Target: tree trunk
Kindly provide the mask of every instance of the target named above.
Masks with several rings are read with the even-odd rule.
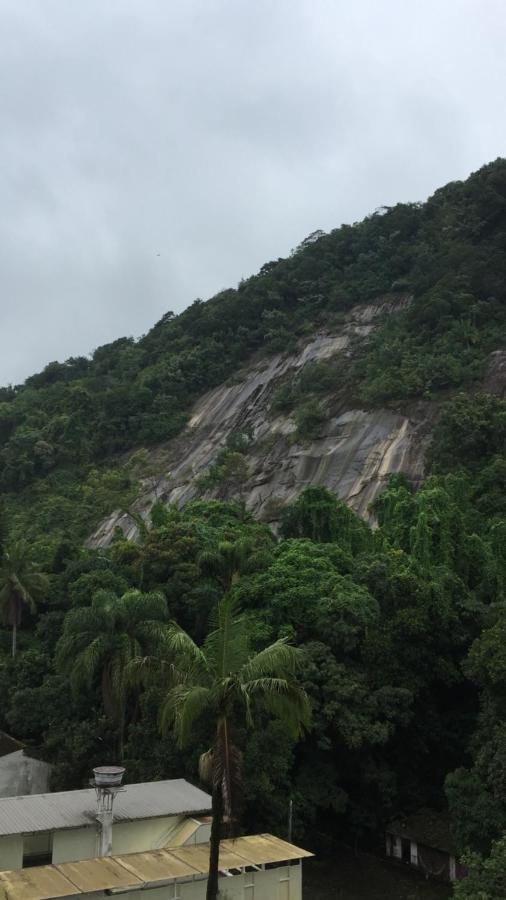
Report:
[[[126,701],[123,699],[120,700],[119,717],[119,724],[118,728],[119,732],[118,748],[119,754],[119,761],[121,765],[123,763],[124,755],[125,726],[126,720]]]
[[[12,626],[12,655],[13,659],[16,655],[17,645],[17,626],[15,622],[14,622]]]
[[[206,896],[206,900],[216,900],[218,892],[219,855],[223,814],[223,801],[221,785],[217,787],[213,787],[212,796],[212,820],[210,840],[209,870]]]

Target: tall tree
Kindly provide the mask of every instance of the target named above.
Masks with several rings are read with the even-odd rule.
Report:
[[[210,749],[200,757],[201,778],[211,784],[212,792],[212,820],[207,900],[216,900],[218,889],[218,871],[220,842],[224,823],[233,829],[236,818],[242,771],[242,755],[234,740],[234,724],[241,720],[248,726],[253,726],[255,713],[262,709],[279,717],[288,731],[296,738],[308,724],[310,713],[307,695],[297,682],[297,673],[303,661],[303,651],[281,639],[257,653],[253,652],[251,622],[239,610],[232,596],[228,594],[218,605],[211,618],[210,630],[201,647],[197,645],[188,634],[176,625],[169,626],[167,643],[170,679],[160,715],[161,731],[174,730],[181,748],[190,741],[196,721],[204,713],[212,720],[213,735]]]
[[[23,540],[6,547],[3,553],[0,565],[0,606],[2,610],[4,619],[12,629],[12,656],[16,656],[17,644],[17,630],[21,623],[24,609],[28,607],[33,613],[36,608],[36,603],[48,592],[49,584],[47,576],[41,571],[31,556],[29,544]]]
[[[221,540],[206,547],[198,556],[198,562],[201,573],[205,576],[213,576],[219,581],[223,590],[227,592],[236,584],[241,574],[254,571],[266,564],[269,559],[269,554],[266,547],[255,543],[247,538],[241,538],[234,540]]]
[[[84,686],[91,686],[96,678],[100,677],[103,703],[106,714],[119,728],[119,751],[122,758],[128,687],[125,674],[131,661],[142,655],[157,653],[164,639],[168,620],[167,599],[160,593],[143,593],[138,590],[129,590],[120,597],[110,591],[100,590],[94,594],[91,606],[72,609],[65,618],[63,633],[57,645],[56,654],[57,664],[61,671],[69,675],[72,688],[77,691]]]

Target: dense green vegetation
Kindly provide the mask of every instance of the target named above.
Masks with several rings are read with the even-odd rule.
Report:
[[[449,184],[423,205],[401,205],[378,212],[359,224],[307,239],[289,259],[269,263],[254,277],[204,303],[198,301],[178,318],[169,313],[139,342],[126,338],[96,350],[92,358],[51,364],[20,386],[0,390],[0,598],[5,627],[0,633],[0,725],[54,764],[54,789],[86,784],[91,767],[122,755],[130,781],[184,775],[196,779],[199,758],[216,740],[217,685],[199,682],[186,710],[168,688],[163,668],[153,664],[146,679],[134,678],[137,657],[176,659],[183,672],[189,646],[209,649],[208,622],[217,609],[241,610],[248,652],[261,658],[266,647],[296,646],[304,654],[300,680],[312,708],[311,726],[296,739],[269,700],[240,716],[236,694],[226,708],[242,758],[242,828],[285,832],[289,799],[293,800],[295,838],[324,853],[340,840],[374,848],[388,819],[424,807],[450,810],[456,844],[468,855],[471,877],[458,889],[465,900],[501,898],[506,828],[506,521],[506,403],[476,388],[490,354],[503,341],[506,292],[506,161],[498,160],[462,183]],[[151,475],[142,447],[173,436],[181,429],[193,398],[233,374],[249,355],[259,351],[284,352],[306,333],[339,325],[348,308],[386,294],[414,300],[353,346],[353,359],[307,366],[273,397],[273,411],[293,411],[300,438],[315,436],[325,419],[327,395],[339,390],[366,406],[432,400],[435,420],[426,481],[415,494],[404,478],[395,475],[373,506],[378,527],[368,526],[324,488],[311,487],[282,512],[279,538],[248,515],[241,504],[220,499],[190,503],[182,510],[156,504],[137,544],[128,543],[120,532],[107,550],[87,550],[82,541],[106,512],[131,506],[139,479]],[[245,480],[250,434],[232,434],[201,482],[224,498]],[[178,742],[184,721],[192,741],[183,754]],[[265,677],[287,676],[282,666],[264,672]],[[12,656],[12,625],[17,631],[17,654]]]
[[[379,527],[373,531],[324,488],[310,488],[285,512],[280,540],[235,504],[216,501],[191,503],[183,510],[155,506],[152,529],[134,545],[119,537],[108,551],[86,551],[77,545],[64,547],[50,574],[51,588],[19,635],[20,652],[14,661],[8,657],[9,635],[6,630],[1,675],[4,701],[0,725],[30,743],[55,764],[55,788],[85,782],[91,765],[116,752],[124,728],[124,757],[131,780],[185,773],[195,778],[197,757],[206,747],[211,721],[205,714],[199,718],[191,753],[182,755],[170,731],[160,735],[158,716],[164,689],[163,678],[151,680],[142,690],[129,686],[127,703],[117,661],[153,647],[167,618],[174,618],[198,643],[205,638],[208,617],[222,596],[233,596],[247,615],[254,650],[287,636],[306,651],[306,663],[301,678],[313,707],[313,727],[298,744],[275,720],[265,720],[260,733],[252,732],[245,743],[244,823],[246,827],[284,829],[288,797],[294,798],[296,837],[324,849],[335,840],[354,837],[369,844],[387,819],[398,811],[445,804],[445,779],[460,843],[486,854],[506,826],[506,799],[502,786],[500,747],[503,730],[504,560],[504,498],[495,479],[499,458],[490,454],[478,472],[473,461],[456,472],[432,475],[416,494],[397,476],[375,504]],[[443,459],[456,437],[452,430],[455,409],[464,402],[459,398],[448,407],[432,451]],[[489,400],[486,426],[504,411],[504,403]],[[71,698],[67,672],[74,655]],[[121,701],[110,707],[115,688]]]

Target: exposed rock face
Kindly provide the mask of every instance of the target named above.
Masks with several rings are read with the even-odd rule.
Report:
[[[317,334],[296,354],[288,356],[279,354],[250,365],[239,375],[236,383],[222,385],[204,395],[195,406],[189,423],[182,435],[150,453],[150,462],[161,476],[144,480],[144,488],[135,505],[135,512],[146,518],[155,500],[182,505],[202,494],[194,481],[208,469],[231,432],[248,431],[254,436],[245,458],[249,474],[236,496],[240,496],[255,516],[266,521],[276,522],[281,506],[295,499],[307,485],[326,485],[364,517],[368,516],[368,506],[393,472],[403,472],[416,486],[422,478],[427,426],[427,408],[419,408],[410,416],[384,409],[366,411],[348,407],[345,398],[334,398],[334,412],[329,417],[319,438],[308,442],[294,440],[295,422],[288,416],[271,417],[269,413],[271,397],[280,380],[311,361],[324,359],[339,353],[349,354],[352,336],[370,333],[379,315],[397,311],[409,302],[409,298],[353,308],[339,334]],[[103,522],[88,542],[91,547],[108,546],[118,525],[130,539],[137,536],[137,526],[130,516],[116,512]],[[227,496],[226,489],[222,486],[205,496]]]
[[[500,397],[506,397],[506,350],[502,349],[493,352],[490,356],[487,372],[482,386],[484,390]]]

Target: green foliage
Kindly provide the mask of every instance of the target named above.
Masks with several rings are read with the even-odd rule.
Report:
[[[56,648],[55,661],[58,669],[68,676],[72,689],[77,693],[86,689],[90,690],[98,679],[101,685],[102,699],[105,712],[114,723],[119,720],[120,734],[120,754],[124,751],[122,745],[126,702],[128,690],[126,675],[129,664],[139,655],[158,651],[165,637],[164,623],[168,617],[166,598],[160,593],[143,594],[138,590],[131,589],[119,597],[112,592],[101,589],[95,593],[90,606],[81,606],[68,612],[64,621],[63,632]]]
[[[362,351],[362,356],[355,365],[354,380],[359,383],[358,397],[365,403],[373,405],[402,401],[414,396],[430,398],[438,392],[454,388],[469,386],[483,374],[488,356],[501,342],[506,322],[503,302],[490,298],[483,299],[466,289],[470,275],[463,280],[458,278],[448,284],[446,277],[429,292],[418,295],[407,309],[387,318],[382,327],[371,335]]]
[[[316,403],[319,397],[337,392],[347,383],[347,373],[349,367],[341,356],[306,363],[295,376],[282,383],[274,393],[270,410],[274,413],[286,413],[311,402]]]
[[[324,487],[309,487],[304,490],[295,503],[285,509],[282,514],[280,531],[283,537],[306,537],[317,543],[337,543],[342,548],[354,554],[372,545],[370,531],[344,503],[337,500],[334,494]]]
[[[218,453],[216,460],[205,474],[204,474],[197,479],[197,484],[200,489],[204,491],[211,490],[219,486],[228,493],[238,492],[243,488],[248,475],[248,467],[246,462],[242,453],[231,451],[233,450],[225,449]]]
[[[26,607],[34,614],[36,607],[36,603],[48,592],[49,584],[46,574],[41,572],[37,564],[32,557],[29,545],[23,540],[5,547],[0,562],[0,607],[4,620],[12,629],[12,655],[16,656],[16,638],[17,628],[21,624],[23,612]]]
[[[251,439],[250,435],[245,432],[231,432],[227,438],[225,446],[218,453],[215,460],[207,471],[197,479],[197,485],[203,491],[211,490],[218,487],[227,494],[240,493],[243,488],[248,476],[248,466],[244,457],[247,452]]]
[[[326,419],[325,413],[321,405],[313,402],[307,402],[298,407],[295,412],[296,432],[296,437],[300,440],[312,440],[321,437],[322,429]]]
[[[468,877],[455,884],[453,897],[457,900],[502,900],[506,895],[506,835],[494,843],[490,856],[486,859],[476,853],[469,853],[463,859],[469,871]]]
[[[489,394],[478,394],[472,395],[460,394],[446,405],[434,429],[429,461],[432,469],[438,472],[448,472],[460,465],[470,468],[481,468],[495,456],[503,452],[506,445],[506,402]]]

